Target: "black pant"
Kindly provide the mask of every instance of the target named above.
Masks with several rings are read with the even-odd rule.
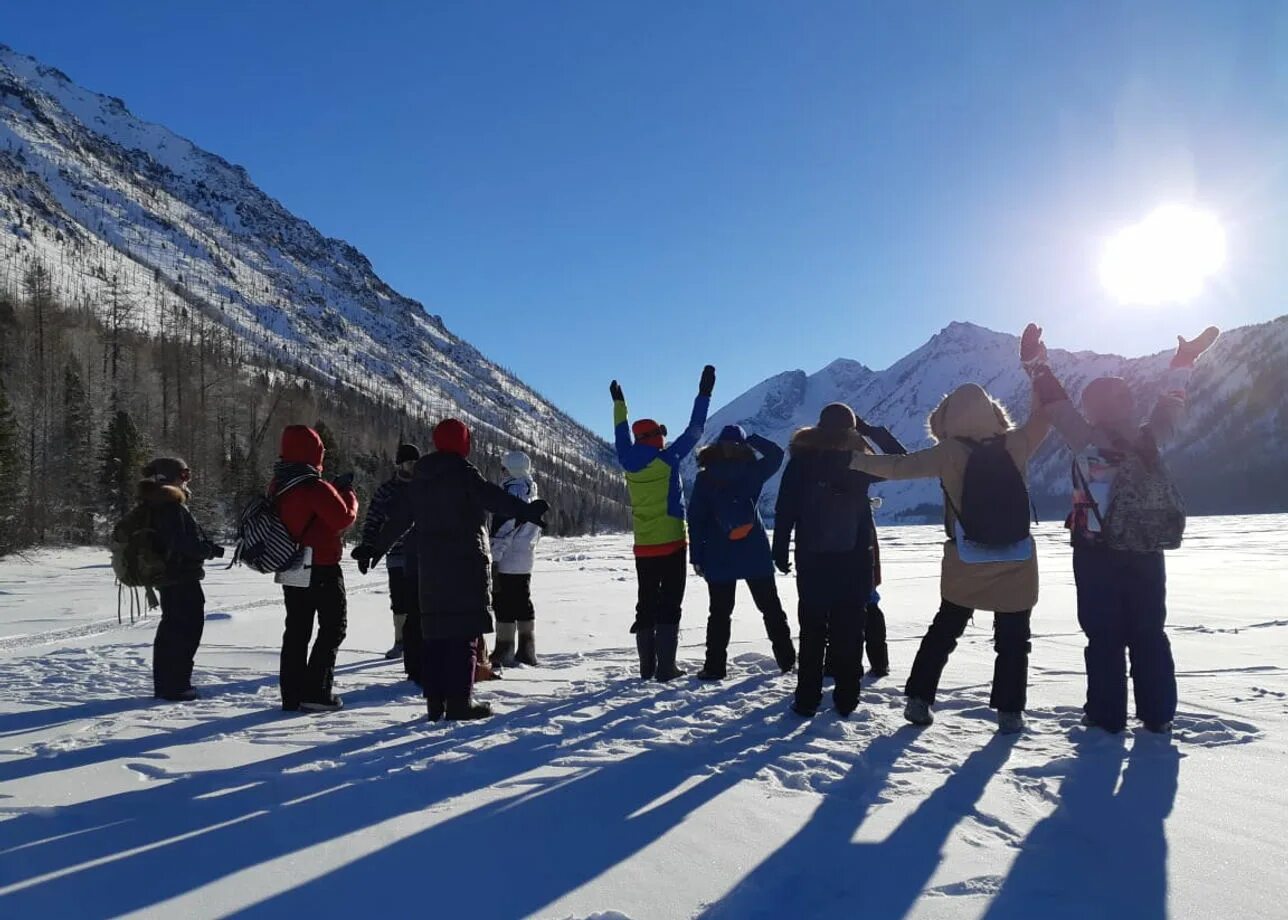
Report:
[[[886,624],[884,614],[877,603],[869,603],[865,609],[864,622],[864,638],[869,666],[874,671],[885,672],[889,671],[889,660]]]
[[[403,659],[404,669],[408,678],[419,682],[423,655],[420,651],[422,647],[419,605],[419,593],[418,570],[415,563],[388,569],[392,612],[402,618],[402,631],[399,637],[404,649]]]
[[[1163,553],[1136,553],[1095,546],[1077,546],[1074,552],[1074,569],[1078,603],[1078,620],[1087,640],[1085,655],[1087,678],[1086,715],[1108,731],[1121,731],[1126,725],[1128,707],[1126,659],[1130,657],[1137,715],[1147,724],[1161,724],[1173,720],[1177,706],[1177,687],[1173,654],[1166,633],[1166,573]]]
[[[534,620],[535,612],[530,593],[531,585],[531,574],[516,574],[496,573],[493,580],[493,604],[497,621],[503,623],[514,623]]]
[[[994,617],[994,646],[996,654],[989,707],[1004,712],[1023,712],[1026,700],[1031,611],[1016,612],[996,613]],[[921,643],[905,688],[905,695],[934,703],[942,671],[975,611],[943,600],[940,608]]]
[[[635,557],[638,580],[638,597],[635,625],[631,631],[650,630],[660,624],[680,624],[687,577],[687,551],[683,548],[665,556]]]
[[[710,602],[706,641],[706,669],[724,671],[727,663],[727,651],[731,630],[731,618],[735,605],[737,582],[708,582]],[[771,576],[763,578],[745,580],[756,606],[761,613],[767,635],[774,645],[791,640],[789,624],[777,591],[775,578]]]
[[[838,710],[848,713],[858,705],[862,672],[861,655],[864,633],[864,607],[871,593],[872,567],[870,550],[859,552],[837,553],[808,553],[798,551],[796,555],[800,629],[796,707],[811,712],[821,702],[825,660],[830,646],[831,664],[835,676],[834,699]]]
[[[471,698],[474,681],[479,639],[446,638],[425,640],[423,644],[424,694],[426,698],[442,701],[453,699],[467,699]]]
[[[160,588],[161,619],[155,634],[153,663],[154,693],[160,697],[174,696],[190,688],[194,659],[202,638],[204,627],[204,594],[199,581],[194,580]]]
[[[342,572],[339,565],[313,567],[309,588],[283,586],[286,610],[286,623],[281,653],[280,682],[283,707],[294,708],[305,702],[325,702],[331,698],[336,656],[347,631],[347,600]],[[309,647],[315,616],[318,624],[317,637],[310,654]]]

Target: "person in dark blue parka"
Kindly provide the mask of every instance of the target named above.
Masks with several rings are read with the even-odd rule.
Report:
[[[699,469],[689,507],[691,561],[697,573],[707,581],[710,599],[705,665],[697,677],[704,680],[719,680],[726,676],[728,647],[737,581],[745,581],[762,616],[777,664],[785,674],[795,666],[796,655],[787,618],[778,595],[770,543],[758,506],[763,485],[775,474],[783,462],[784,450],[773,442],[754,434],[748,437],[739,425],[724,427],[716,442],[699,451]]]

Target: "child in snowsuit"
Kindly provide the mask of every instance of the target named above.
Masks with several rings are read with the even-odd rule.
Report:
[[[538,666],[535,648],[535,612],[531,597],[531,582],[535,551],[542,530],[536,525],[502,513],[492,517],[491,534],[491,550],[494,568],[493,603],[497,620],[497,638],[491,661],[494,666],[511,667],[518,663],[530,666]],[[532,475],[531,457],[521,451],[511,451],[502,459],[503,489],[526,504],[538,499],[538,490]]]
[[[204,629],[204,595],[200,583],[204,576],[204,561],[224,556],[223,548],[210,541],[187,507],[191,472],[186,463],[179,458],[157,458],[145,467],[138,488],[138,500],[150,510],[149,518],[165,567],[159,591],[162,616],[155,635],[153,665],[154,693],[157,698],[172,701],[192,701],[200,696],[191,683],[194,660]]]
[[[479,636],[492,632],[492,571],[486,522],[488,512],[543,526],[548,504],[540,498],[527,504],[484,478],[467,459],[471,447],[469,430],[462,422],[448,418],[433,430],[434,451],[417,461],[408,500],[392,509],[376,546],[377,553],[407,535],[410,553],[418,563],[419,602],[423,640],[423,683],[430,721],[482,719],[493,714],[489,704],[472,701]]]
[[[715,382],[715,367],[705,366],[688,427],[668,448],[665,427],[650,419],[641,419],[630,425],[624,393],[615,379],[609,387],[614,404],[615,443],[617,456],[625,474],[632,505],[635,542],[634,552],[639,586],[634,626],[641,678],[668,681],[684,673],[676,667],[679,627],[687,576],[687,550],[684,495],[680,479],[680,463],[696,446],[704,429]]]
[[[1158,401],[1147,421],[1141,425],[1129,387],[1120,377],[1091,380],[1082,394],[1082,412],[1075,407],[1049,366],[1039,326],[1029,325],[1022,340],[1022,356],[1045,412],[1075,455],[1073,463],[1074,511],[1070,517],[1080,626],[1086,636],[1087,693],[1084,722],[1116,734],[1127,724],[1127,675],[1125,660],[1129,655],[1138,716],[1150,732],[1169,732],[1176,711],[1177,691],[1174,660],[1166,631],[1166,576],[1163,550],[1179,542],[1183,511],[1171,521],[1170,534],[1160,541],[1157,520],[1132,512],[1132,493],[1149,478],[1174,492],[1161,461],[1160,447],[1174,438],[1185,410],[1185,388],[1197,359],[1216,341],[1220,331],[1212,326],[1192,342],[1181,338]],[[1116,504],[1121,496],[1128,505]]]
[[[295,425],[283,429],[280,453],[268,491],[288,532],[311,556],[307,586],[283,585],[286,614],[280,665],[280,683],[283,711],[334,711],[342,708],[342,699],[333,693],[334,668],[339,648],[347,634],[347,598],[341,565],[343,533],[356,521],[359,502],[352,485],[353,473],[346,473],[329,482],[322,479],[325,451],[321,437],[310,427]],[[309,645],[316,618],[317,635],[310,652]]]
[[[1014,485],[1021,510],[1020,527],[1028,534],[1027,464],[1050,430],[1045,415],[1036,408],[1025,426],[1014,427],[1005,409],[976,384],[965,384],[944,398],[929,418],[930,432],[937,442],[933,447],[902,456],[875,456],[855,452],[853,467],[889,480],[939,478],[945,497],[945,541],[941,574],[942,605],[922,641],[905,688],[908,699],[904,717],[914,724],[929,725],[933,720],[932,708],[943,669],[976,609],[995,611],[994,630],[996,657],[990,706],[999,711],[999,729],[1006,734],[1021,731],[1026,698],[1031,611],[1038,599],[1038,572],[1036,552],[1031,536],[1024,536],[1009,553],[997,553],[998,559],[974,552],[975,542],[963,538],[962,508],[967,470],[974,452],[988,446],[987,462],[1002,469]]]
[[[792,709],[802,716],[813,717],[821,701],[825,659],[830,644],[836,680],[833,695],[836,710],[844,717],[854,711],[859,702],[861,673],[860,655],[864,632],[863,611],[873,589],[872,520],[868,489],[879,478],[850,468],[851,452],[858,443],[871,450],[857,429],[858,421],[851,407],[836,402],[823,408],[817,426],[798,431],[791,441],[791,458],[784,473],[777,501],[773,549],[774,564],[783,575],[791,572],[791,538],[794,531],[800,629],[797,687]],[[887,437],[889,432],[864,426],[862,435]]]
[[[779,470],[785,453],[777,444],[753,433],[749,438],[741,427],[734,425],[723,428],[716,442],[698,452],[699,471],[692,492],[688,515],[691,544],[691,560],[696,573],[707,580],[710,601],[705,665],[697,677],[702,680],[720,680],[726,676],[728,647],[737,581],[745,581],[760,612],[780,671],[787,674],[795,665],[796,655],[787,619],[777,592],[769,539],[758,506],[763,485]]]
[[[403,540],[391,547],[385,558],[395,639],[385,658],[389,660],[403,658],[408,679],[419,681],[419,654],[404,658],[407,638],[412,638],[411,648],[418,649],[420,645],[414,566],[407,565]],[[400,444],[396,450],[394,474],[379,486],[372,498],[363,524],[361,542],[350,554],[364,576],[376,560],[373,547],[388,516],[390,507],[406,500],[414,466],[420,455],[419,449],[413,444]],[[415,634],[411,637],[404,636],[410,622]]]

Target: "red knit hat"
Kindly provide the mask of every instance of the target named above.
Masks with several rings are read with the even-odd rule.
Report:
[[[664,445],[667,432],[666,427],[651,419],[640,419],[632,424],[632,433],[636,442],[642,444],[662,448]]]
[[[448,419],[438,423],[433,432],[433,442],[436,450],[464,457],[468,457],[471,445],[471,437],[468,427],[462,422],[456,419]]]
[[[283,461],[306,464],[320,470],[322,468],[325,451],[321,437],[314,429],[301,425],[292,425],[286,427],[283,431],[279,456]]]

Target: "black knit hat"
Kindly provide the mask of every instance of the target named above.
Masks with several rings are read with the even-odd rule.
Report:
[[[161,483],[173,483],[182,481],[183,474],[190,469],[183,459],[175,457],[162,457],[155,459],[145,466],[143,470],[143,476]]]
[[[822,409],[817,427],[827,430],[840,431],[856,429],[856,416],[852,409],[847,405],[838,402],[829,404]]]
[[[395,462],[398,464],[409,462],[414,462],[420,459],[421,453],[418,447],[409,443],[399,444],[397,449]]]

